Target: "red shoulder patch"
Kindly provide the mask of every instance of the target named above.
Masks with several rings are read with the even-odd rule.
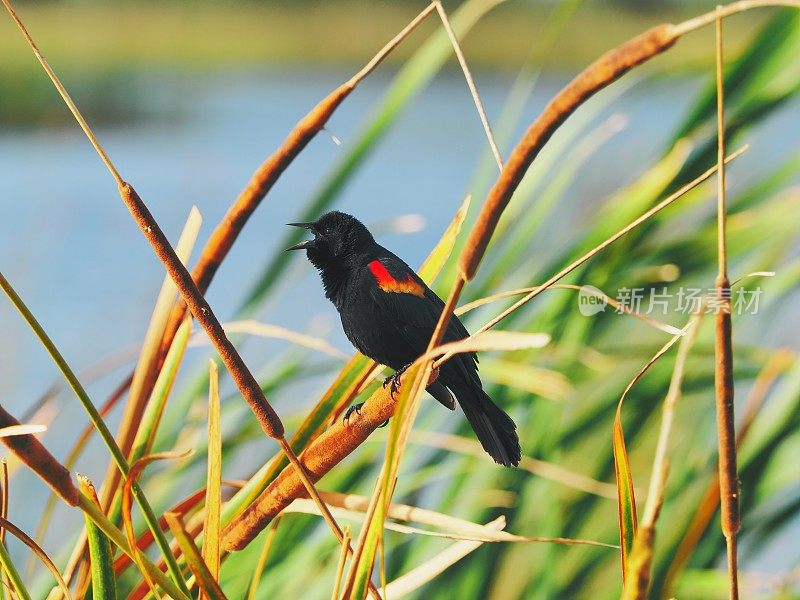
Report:
[[[368,265],[371,272],[375,278],[379,288],[384,291],[390,293],[405,293],[417,296],[421,298],[424,297],[424,288],[409,274],[401,280],[399,280],[392,276],[381,262],[377,260],[373,260]]]

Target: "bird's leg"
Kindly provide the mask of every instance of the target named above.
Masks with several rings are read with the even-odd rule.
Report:
[[[354,412],[360,416],[360,411],[364,404],[365,403],[358,403],[349,407],[346,411],[341,422],[346,423],[350,417]],[[388,425],[390,419],[388,419],[378,426],[382,428]]]
[[[392,375],[384,379],[383,388],[384,388],[391,383],[390,390],[391,395],[393,396],[397,390],[401,382],[401,378],[403,373],[410,365],[410,363],[399,369]]]
[[[349,407],[346,411],[343,417],[342,421],[343,423],[347,422],[350,417],[354,412],[360,415],[360,410],[362,406],[363,408],[364,403],[358,403]]]

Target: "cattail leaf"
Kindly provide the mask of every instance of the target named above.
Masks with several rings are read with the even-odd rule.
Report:
[[[627,561],[633,547],[637,529],[636,503],[633,479],[630,468],[621,420],[619,411],[613,424],[613,450],[618,496],[618,510],[623,581],[626,575]]]
[[[267,534],[255,569],[253,575],[248,592],[247,600],[257,600],[258,585],[267,562],[268,557],[282,518],[280,514],[273,522]],[[349,544],[349,528],[345,527],[344,535],[347,540],[347,544]]]
[[[633,547],[638,525],[634,484],[628,457],[621,417],[622,409],[624,401],[631,389],[670,348],[684,337],[685,329],[680,334],[675,336],[662,346],[650,360],[642,367],[628,384],[622,394],[618,402],[613,426],[612,443],[617,490],[618,504],[619,529],[622,563],[622,573],[624,582],[627,572],[627,562]]]
[[[85,518],[91,568],[92,594],[93,598],[112,600],[117,598],[113,565],[113,557],[109,540],[99,527],[93,522],[89,515],[85,514]],[[78,475],[79,490],[86,496],[100,509],[100,504],[94,486],[88,478]]]
[[[243,320],[224,323],[223,327],[226,333],[241,333],[253,336],[285,340],[293,344],[321,352],[338,359],[348,359],[347,355],[333,346],[325,340],[321,338],[301,333],[279,326],[260,322],[253,320]]]
[[[460,560],[481,546],[483,542],[479,541],[460,541],[453,544],[432,558],[426,561],[412,570],[397,578],[386,586],[386,596],[393,599],[401,598],[420,588]],[[501,516],[485,525],[488,530],[501,531],[505,526],[505,518]]]
[[[166,403],[171,391],[185,352],[192,328],[191,319],[187,318],[180,326],[167,353],[143,415],[132,446],[129,462],[133,463],[151,452]]]
[[[404,382],[400,389],[395,416],[391,422],[383,468],[365,517],[365,522],[354,552],[354,558],[343,593],[350,598],[364,598],[367,591],[376,554],[383,535],[386,513],[395,484],[406,441],[416,414],[417,405],[416,400],[424,388],[422,384],[423,379],[428,379],[433,366],[416,361],[404,372]]]
[[[13,425],[0,428],[0,438],[5,437],[24,435],[30,435],[47,431],[47,426],[42,424],[22,424],[18,425]]]
[[[71,600],[72,596],[67,585],[53,561],[41,547],[34,540],[18,527],[11,522],[0,516],[0,523],[4,531],[8,531],[12,534],[30,549],[48,569],[55,579],[60,589],[64,594],[67,600]]]
[[[4,544],[0,542],[0,565],[7,576],[13,589],[20,600],[31,600],[31,596],[26,586],[12,561]]]
[[[418,359],[417,363],[442,356],[464,353],[495,351],[511,351],[538,348],[542,348],[550,342],[551,338],[549,334],[541,333],[532,333],[488,330],[458,341],[446,343],[435,348]]]
[[[469,210],[471,200],[471,196],[468,195],[463,202],[455,214],[453,219],[436,245],[425,260],[418,271],[419,276],[430,286],[434,284],[441,270],[449,259]]]
[[[565,401],[575,390],[563,373],[555,370],[539,367],[526,362],[519,362],[491,357],[481,358],[480,369],[481,378],[485,382],[491,382],[517,388],[553,401]]]
[[[206,486],[206,511],[203,529],[203,536],[202,557],[212,578],[218,580],[220,565],[220,529],[222,452],[221,426],[220,421],[219,378],[217,365],[213,360],[209,360],[210,379],[208,409],[208,460]]]
[[[135,549],[137,542],[132,517],[133,496],[140,494],[136,481],[145,468],[154,461],[183,458],[189,455],[191,451],[181,453],[175,452],[165,452],[157,453],[140,458],[131,465],[123,483],[121,498],[121,504],[122,510],[121,515],[129,549]],[[155,596],[155,581],[143,560],[141,555],[133,551],[132,558],[144,577],[147,584]],[[177,575],[179,579],[178,585],[185,584],[178,568]],[[158,534],[162,534],[160,526],[157,522]],[[169,549],[173,562],[174,557]]]
[[[392,503],[387,509],[386,517],[406,522],[411,522],[439,528],[437,531],[390,521],[383,523],[386,529],[410,535],[418,535],[455,540],[490,542],[546,543],[568,545],[586,545],[617,549],[617,545],[582,539],[523,536],[503,531],[496,531],[490,527],[439,512],[422,509],[417,507]],[[321,496],[331,508],[332,513],[336,518],[348,519],[358,522],[364,522],[364,514],[368,509],[368,498],[362,496],[325,493]],[[320,514],[318,507],[310,499],[296,499],[283,513]],[[349,508],[354,505],[359,506],[361,510]]]
[[[196,579],[198,585],[203,595],[211,600],[228,600],[216,580],[209,571],[194,541],[186,529],[179,515],[172,513],[165,513],[165,517],[170,529],[183,552],[185,559]]]

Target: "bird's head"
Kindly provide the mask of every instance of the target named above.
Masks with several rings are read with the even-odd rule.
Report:
[[[289,225],[310,230],[315,235],[313,239],[300,242],[286,250],[306,250],[308,259],[320,270],[335,265],[343,265],[368,252],[375,243],[373,236],[365,226],[353,216],[337,211],[333,211],[325,214],[315,221],[308,223],[290,223]]]

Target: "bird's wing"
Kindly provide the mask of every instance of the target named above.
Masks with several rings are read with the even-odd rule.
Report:
[[[371,261],[368,266],[369,272],[364,275],[373,278],[375,284],[369,287],[372,297],[381,310],[386,311],[394,322],[408,344],[422,353],[427,345],[444,307],[444,303],[421,279],[411,268],[400,259],[393,255]],[[455,341],[468,337],[469,333],[457,317],[452,316],[444,337],[445,342]]]

